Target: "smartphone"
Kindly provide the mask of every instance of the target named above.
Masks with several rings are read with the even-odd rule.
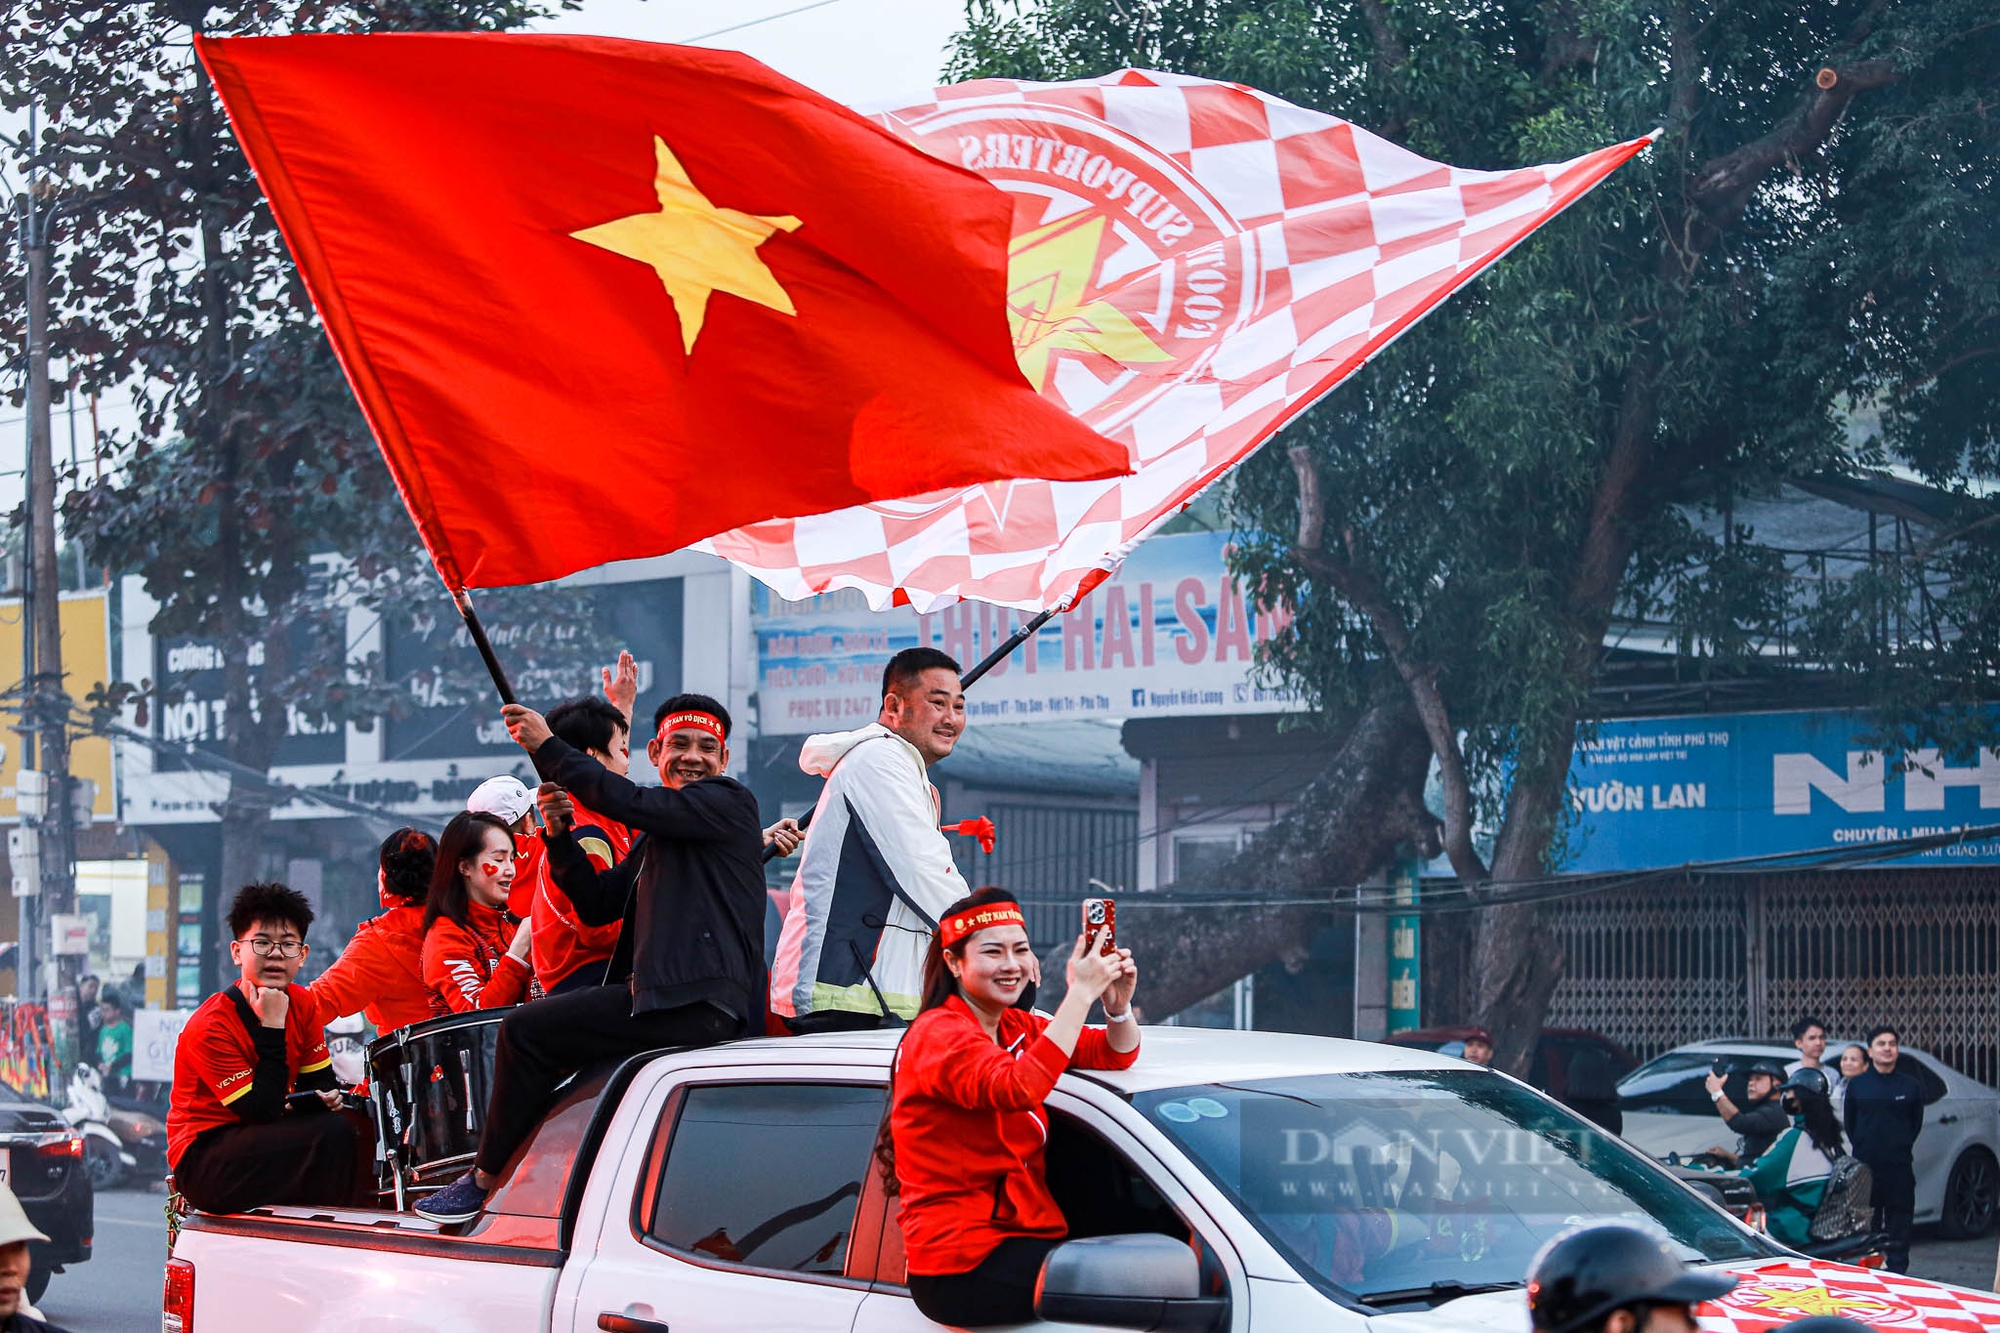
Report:
[[[1116,950],[1115,900],[1108,898],[1088,898],[1083,901],[1082,908],[1083,933],[1087,940],[1098,931],[1103,931],[1099,953],[1110,954]]]
[[[323,1105],[318,1092],[309,1090],[295,1092],[288,1094],[285,1100],[287,1107],[295,1109],[317,1109]]]

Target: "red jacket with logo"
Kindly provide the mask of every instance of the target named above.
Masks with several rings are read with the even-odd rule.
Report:
[[[1002,1015],[996,1041],[987,1035],[962,997],[919,1015],[902,1041],[895,1063],[891,1127],[908,1272],[931,1277],[971,1271],[1005,1239],[1017,1236],[1062,1237],[1067,1223],[1047,1187],[1044,1160],[1047,1135],[1045,1100],[1065,1068],[1122,1069],[1132,1065],[1138,1052],[1113,1052],[1103,1028],[1084,1028],[1071,1057],[1043,1035],[1049,1020],[1034,1013],[1010,1009]]]
[[[594,927],[581,922],[569,897],[555,884],[545,855],[538,857],[535,866],[538,883],[531,914],[531,957],[536,978],[547,992],[582,967],[607,963],[616,947],[622,922]],[[632,844],[632,833],[624,825],[596,814],[571,798],[576,812],[571,835],[599,873],[611,869],[625,858]],[[542,845],[539,837],[532,839],[539,851]]]
[[[469,901],[466,928],[442,916],[433,921],[425,936],[422,953],[422,976],[430,992],[434,1015],[506,1007],[524,1000],[532,974],[528,964],[507,952],[513,933],[496,909]]]
[[[422,959],[424,936],[423,905],[404,903],[360,924],[339,959],[309,986],[329,1020],[362,1011],[381,1034],[436,1016],[431,991],[424,980]]]
[[[278,1029],[266,1029],[238,1003],[239,987],[234,983],[209,997],[191,1014],[177,1041],[167,1127],[169,1167],[175,1166],[195,1138],[207,1130],[245,1122],[245,1098],[251,1094],[262,1054],[258,1046],[268,1041],[274,1070]],[[282,1037],[285,1072],[283,1094],[266,1085],[272,1103],[247,1119],[274,1120],[283,1112],[282,1097],[296,1090],[300,1077],[329,1069],[331,1061],[323,1031],[327,1016],[308,988],[294,984],[288,988],[289,1005]],[[331,1077],[316,1081],[331,1086]]]

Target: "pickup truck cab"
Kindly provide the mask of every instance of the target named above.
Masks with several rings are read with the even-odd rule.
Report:
[[[1042,1307],[1084,1327],[1169,1328],[1196,1331],[1526,1329],[1522,1276],[1539,1245],[1580,1220],[1650,1218],[1694,1260],[1747,1275],[1704,1326],[1758,1330],[1830,1308],[1910,1312],[1901,1329],[1967,1330],[2000,1326],[2000,1297],[1805,1260],[1751,1230],[1634,1150],[1514,1079],[1434,1053],[1306,1036],[1152,1028],[1132,1070],[1066,1074],[1049,1100],[1048,1177],[1075,1237],[1050,1259]],[[186,1219],[169,1263],[167,1333],[255,1330],[474,1333],[930,1333],[908,1295],[896,1211],[873,1161],[897,1033],[859,1033],[759,1040],[644,1056],[576,1080],[525,1147],[481,1217],[454,1235],[407,1214],[290,1208]]]

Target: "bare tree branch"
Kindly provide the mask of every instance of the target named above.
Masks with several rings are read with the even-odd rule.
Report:
[[[1816,90],[1797,113],[1763,136],[1704,164],[1695,172],[1689,188],[1689,201],[1704,214],[1708,224],[1719,231],[1732,224],[1771,168],[1815,153],[1825,142],[1852,99],[1860,93],[1897,82],[1901,72],[1887,59],[1870,59],[1840,67],[1826,66],[1815,75]]]
[[[1300,445],[1287,451],[1300,484],[1299,536],[1292,555],[1307,572],[1331,586],[1370,621],[1406,687],[1440,767],[1444,801],[1444,849],[1457,875],[1469,885],[1488,878],[1487,870],[1472,841],[1473,801],[1463,755],[1438,683],[1436,666],[1415,659],[1410,631],[1373,576],[1366,572],[1355,558],[1356,541],[1351,530],[1344,532],[1345,555],[1326,551],[1322,545],[1324,515],[1316,463],[1308,446]]]

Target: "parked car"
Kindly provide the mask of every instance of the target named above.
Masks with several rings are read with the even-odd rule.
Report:
[[[1526,1079],[1532,1086],[1564,1101],[1568,1096],[1568,1071],[1574,1058],[1587,1049],[1602,1054],[1611,1067],[1613,1078],[1623,1078],[1641,1063],[1618,1043],[1603,1035],[1589,1030],[1565,1028],[1543,1028]],[[1470,1026],[1447,1025],[1398,1033],[1386,1038],[1388,1044],[1428,1050],[1457,1058],[1463,1056],[1465,1038],[1475,1030]]]
[[[0,1179],[16,1193],[31,1223],[51,1240],[31,1244],[31,1269],[26,1288],[30,1301],[39,1300],[53,1274],[91,1258],[94,1233],[94,1195],[85,1160],[84,1136],[52,1108],[0,1080]]]
[[[1753,1328],[1854,1298],[1875,1275],[1790,1255],[1673,1177],[1659,1164],[1516,1080],[1432,1053],[1373,1044],[1269,1033],[1154,1028],[1131,1070],[1065,1074],[1049,1100],[1047,1175],[1073,1235],[1046,1267],[1041,1310],[1073,1327],[1175,1328],[1187,1333],[1437,1333],[1524,1328],[1523,1274],[1547,1238],[1588,1218],[1650,1218],[1694,1261],[1746,1275],[1726,1311]],[[288,1333],[330,1333],[365,1323],[371,1333],[487,1333],[598,1329],[630,1333],[716,1333],[778,1328],[806,1333],[936,1333],[907,1295],[900,1229],[873,1155],[897,1033],[851,1033],[752,1041],[643,1056],[584,1078],[559,1101],[477,1219],[459,1234],[404,1213],[291,1206],[185,1220],[167,1268],[164,1327],[190,1333],[267,1329],[277,1310]],[[1897,1297],[1938,1313],[1937,1329],[2000,1325],[2000,1297],[1899,1278]]]
[[[1904,1046],[1902,1056],[1926,1086],[1929,1102],[1915,1147],[1916,1221],[1935,1222],[1948,1237],[1984,1235],[2000,1218],[2000,1094],[1956,1071],[1925,1052]],[[1618,1084],[1626,1140],[1660,1158],[1671,1152],[1687,1158],[1711,1146],[1734,1147],[1734,1137],[1721,1122],[1705,1088],[1705,1078],[1719,1060],[1730,1068],[1731,1090],[1741,1097],[1742,1070],[1755,1060],[1774,1060],[1791,1068],[1799,1060],[1796,1050],[1787,1044],[1727,1038],[1678,1047],[1642,1065]],[[1849,1042],[1828,1041],[1828,1051],[1838,1051]]]

